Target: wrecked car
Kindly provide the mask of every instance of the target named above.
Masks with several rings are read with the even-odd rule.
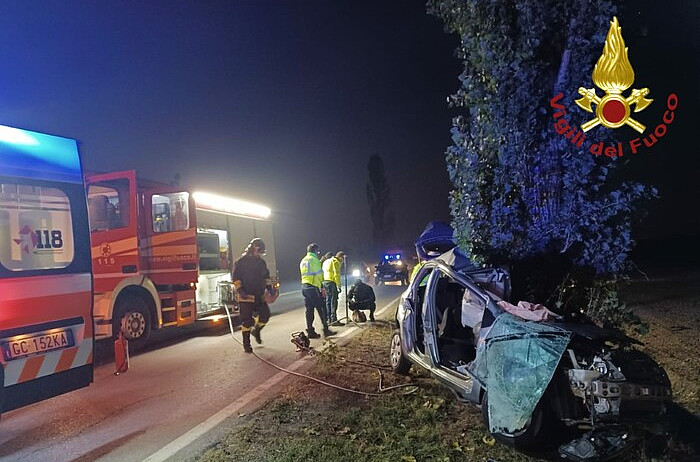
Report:
[[[570,322],[540,306],[513,306],[506,302],[510,294],[510,280],[507,272],[497,268],[477,268],[456,248],[425,264],[402,296],[396,314],[396,329],[391,339],[390,362],[395,373],[406,374],[413,365],[425,369],[451,390],[459,400],[480,406],[485,424],[497,440],[522,449],[538,450],[558,440],[560,455],[571,460],[606,460],[623,452],[635,435],[648,430],[659,431],[671,397],[670,382],[664,370],[648,356],[634,348],[635,341],[617,330],[600,328],[592,323]]]

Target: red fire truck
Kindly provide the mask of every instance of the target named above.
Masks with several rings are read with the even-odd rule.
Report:
[[[0,386],[0,412],[7,411],[88,385],[93,379],[93,348],[92,283],[87,209],[80,158],[75,140],[0,125]]]
[[[197,320],[218,320],[225,315],[224,305],[235,312],[235,299],[231,282],[232,263],[252,237],[262,237],[268,244],[267,264],[274,271],[274,246],[268,208],[234,199],[206,193],[192,193],[180,187],[137,179],[135,170],[86,176],[94,278],[94,313],[97,338],[107,338],[121,331],[125,337],[138,346],[146,340],[153,329],[191,324]]]

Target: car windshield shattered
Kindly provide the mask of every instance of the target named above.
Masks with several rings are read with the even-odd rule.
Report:
[[[485,384],[489,394],[488,406],[489,430],[493,433],[513,433],[526,427],[535,408],[550,382],[570,339],[570,332],[551,326],[521,320],[510,314],[506,313],[498,317],[487,334],[484,342],[478,347],[475,364],[477,377]]]

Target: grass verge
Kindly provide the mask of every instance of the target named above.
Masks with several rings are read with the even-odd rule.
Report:
[[[416,386],[400,388],[376,398],[344,392],[301,378],[292,378],[282,394],[251,415],[242,417],[224,439],[201,455],[199,460],[209,462],[236,460],[273,461],[277,462],[316,460],[349,461],[519,461],[543,460],[497,443],[493,445],[476,407],[458,403],[449,391],[423,373],[413,368],[410,377],[401,377],[384,370],[384,387],[410,382]],[[659,445],[641,444],[625,456],[626,461],[679,461],[700,459],[696,438],[700,432],[697,415],[700,410],[700,342],[696,335],[700,319],[700,295],[697,290],[700,275],[632,282],[627,299],[633,309],[650,324],[650,332],[642,338],[649,353],[667,369],[673,385],[674,404],[671,414],[671,431],[668,440]],[[378,392],[379,368],[360,366],[347,360],[387,367],[389,342],[392,330],[387,322],[369,325],[345,346],[332,345],[319,356],[309,375],[352,389],[374,393]]]

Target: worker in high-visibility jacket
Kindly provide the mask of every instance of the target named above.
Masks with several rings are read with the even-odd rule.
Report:
[[[323,285],[326,295],[325,299],[326,305],[326,314],[329,324],[333,326],[342,326],[343,324],[338,321],[337,315],[338,297],[341,285],[341,266],[345,256],[344,252],[340,251],[335,255],[322,262],[323,276]]]
[[[326,337],[334,335],[336,332],[329,330],[326,316],[324,298],[321,293],[322,287],[323,275],[322,266],[319,259],[320,253],[318,244],[312,243],[307,246],[307,255],[300,261],[300,269],[302,289],[306,309],[305,313],[308,337],[312,339],[321,337],[313,328],[314,316],[314,308],[318,313],[323,326],[323,333]]]

